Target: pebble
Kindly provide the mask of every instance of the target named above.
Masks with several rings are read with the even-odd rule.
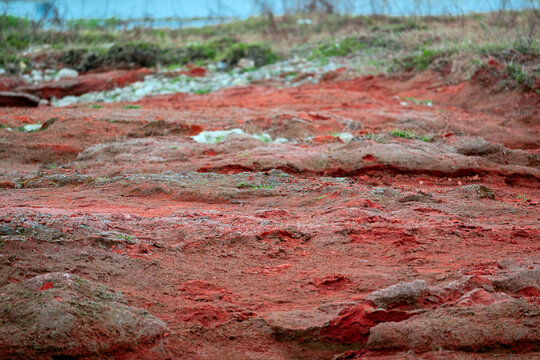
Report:
[[[207,75],[203,77],[191,77],[184,75],[180,75],[174,78],[167,76],[171,70],[162,71],[145,77],[144,81],[136,82],[125,87],[108,91],[87,93],[80,96],[67,96],[61,99],[52,99],[52,106],[65,106],[76,103],[92,103],[101,102],[108,103],[122,101],[137,101],[147,96],[177,93],[185,93],[196,94],[212,92],[228,87],[239,86],[246,86],[256,81],[271,80],[281,82],[283,86],[298,86],[308,83],[318,83],[321,79],[323,74],[343,67],[348,65],[348,60],[341,58],[332,58],[325,64],[321,64],[318,60],[311,61],[298,57],[264,66],[253,70],[249,69],[236,68],[227,72],[222,70],[219,63],[209,65]],[[49,71],[42,72],[34,71],[29,75],[25,75],[25,80],[31,83],[41,81],[45,81],[56,78],[60,73],[54,75]],[[301,73],[312,73],[316,75],[297,81],[292,81]]]

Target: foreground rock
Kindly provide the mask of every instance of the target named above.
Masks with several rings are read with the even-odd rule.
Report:
[[[12,284],[1,289],[0,312],[0,359],[26,358],[41,359],[60,358],[100,358],[114,354],[120,354],[135,350],[140,351],[152,346],[162,337],[166,330],[166,325],[143,310],[127,306],[121,294],[109,291],[102,285],[85,280],[77,276],[61,273],[51,273],[41,275],[17,284]]]
[[[17,92],[0,91],[0,107],[37,107],[41,100],[37,97],[29,94]]]
[[[515,351],[528,351],[536,349],[540,341],[540,308],[523,300],[516,300],[487,306],[477,305],[469,307],[438,309],[422,314],[401,322],[390,322],[379,324],[371,329],[367,345],[370,350],[404,350],[411,349],[417,352],[424,352],[441,349],[449,350],[482,351],[492,349],[509,348]]]

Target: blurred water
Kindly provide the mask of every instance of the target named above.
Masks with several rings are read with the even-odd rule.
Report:
[[[258,13],[260,9],[254,5],[257,1],[250,0],[113,0],[5,0],[0,3],[0,9],[3,13],[25,17],[35,20],[53,16],[56,11],[61,19],[94,18],[103,18],[116,17],[121,19],[162,18],[172,17],[177,18],[210,17],[222,16],[244,18]],[[525,0],[392,0],[386,1],[387,6],[380,6],[385,1],[375,0],[352,0],[347,8],[340,10],[355,14],[383,13],[389,15],[420,15],[459,14],[463,13],[496,11],[501,9],[501,3],[506,3],[505,9],[517,9],[530,8],[532,2]],[[277,15],[283,12],[281,0],[270,0],[266,2],[271,4]],[[199,26],[204,24],[199,20]]]

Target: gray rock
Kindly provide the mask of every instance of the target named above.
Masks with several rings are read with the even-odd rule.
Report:
[[[92,357],[99,358],[137,349],[143,346],[154,347],[166,331],[166,325],[143,310],[127,306],[121,294],[108,290],[105,286],[66,273],[50,273],[35,277],[17,284],[11,284],[0,289],[0,359],[11,359],[15,358],[36,359]]]
[[[490,277],[490,279],[493,283],[494,287],[499,290],[512,292],[514,293],[528,287],[533,287],[540,290],[540,267],[536,268],[530,269],[523,268],[502,274],[495,275]]]
[[[58,79],[73,77],[77,77],[79,75],[77,71],[73,69],[67,68],[62,68],[58,73],[56,77]]]
[[[529,349],[532,345],[540,343],[540,307],[522,300],[514,300],[508,302],[492,304],[487,306],[477,305],[468,307],[448,308],[441,308],[418,315],[401,322],[389,322],[379,324],[371,329],[367,345],[370,350],[402,350],[411,349],[417,352],[424,352],[441,349],[452,350],[481,351],[506,347]]]
[[[386,309],[399,304],[415,304],[419,299],[428,295],[429,290],[427,283],[423,280],[413,280],[415,281],[392,285],[384,289],[378,290],[371,293],[365,299],[371,301],[377,306]]]

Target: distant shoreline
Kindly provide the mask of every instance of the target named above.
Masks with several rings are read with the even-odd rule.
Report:
[[[161,23],[190,22],[189,26],[202,26],[243,19],[260,14],[253,1],[249,0],[233,1],[234,5],[229,5],[223,0],[220,8],[215,6],[215,1],[210,0],[188,3],[177,4],[168,0],[135,0],[131,1],[119,0],[81,0],[77,1],[57,0],[51,1],[11,0],[6,4],[0,5],[0,12],[9,15],[24,17],[30,20],[37,21],[43,19],[43,12],[48,12],[47,16],[51,19],[55,10],[61,20],[94,19],[116,18],[123,21],[140,22],[150,19],[157,23],[158,28]],[[492,12],[502,10],[521,10],[535,7],[530,1],[523,0],[510,2],[503,8],[500,0],[467,1],[463,0],[448,0],[419,2],[412,0],[388,0],[384,6],[382,1],[363,0],[355,2],[354,7],[339,12],[354,15],[370,15],[374,14],[394,16],[436,15],[459,15],[463,14]],[[276,6],[272,9],[276,15],[283,15],[284,11],[280,6]]]

